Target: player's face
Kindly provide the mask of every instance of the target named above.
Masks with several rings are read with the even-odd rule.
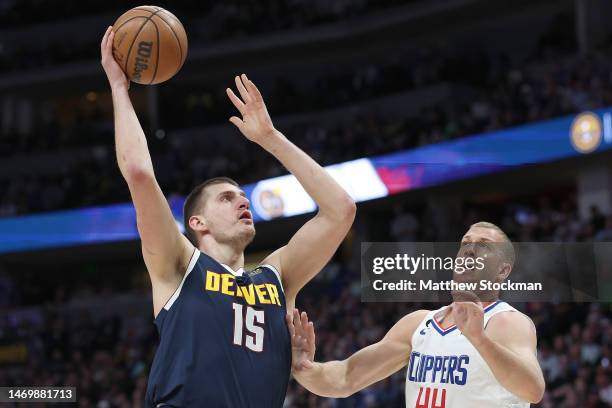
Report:
[[[465,268],[465,272],[459,273],[456,269],[453,275],[453,279],[458,282],[477,282],[481,280],[487,280],[493,282],[502,282],[508,274],[508,264],[505,258],[502,249],[504,239],[498,231],[490,228],[477,227],[473,227],[463,236],[457,258],[470,258],[474,260],[472,268]]]
[[[204,207],[203,215],[206,221],[207,230],[217,242],[242,246],[246,246],[251,242],[255,235],[255,229],[249,202],[244,192],[238,187],[228,183],[213,184],[207,188],[207,200]]]

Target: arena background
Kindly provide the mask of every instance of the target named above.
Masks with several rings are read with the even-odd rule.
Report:
[[[324,166],[366,157],[365,167],[350,168],[342,175],[360,198],[355,226],[330,264],[301,292],[296,305],[309,312],[317,327],[317,360],[340,359],[377,340],[400,316],[425,305],[360,303],[359,250],[361,241],[456,241],[470,224],[481,219],[497,223],[516,241],[612,241],[612,191],[610,113],[612,106],[612,8],[607,0],[494,1],[464,0],[269,0],[253,2],[228,0],[222,2],[158,1],[182,20],[189,37],[189,54],[183,70],[169,82],[153,87],[133,85],[130,93],[148,138],[157,177],[170,202],[178,203],[198,181],[224,174],[257,189],[257,182],[287,173],[274,159],[242,137],[226,120],[235,112],[223,92],[237,73],[246,72],[261,88],[276,126]],[[157,343],[148,279],[128,212],[120,205],[129,202],[129,193],[115,162],[110,92],[99,61],[99,41],[104,31],[123,11],[141,4],[130,1],[85,1],[0,0],[0,386],[77,386],[78,407],[142,407],[148,369]],[[530,303],[517,305],[538,325],[539,357],[548,387],[540,407],[612,407],[610,351],[612,309],[607,303]],[[286,216],[289,184],[273,179],[265,190],[274,193],[260,203],[257,239],[247,252],[250,265],[286,241],[309,214]],[[455,160],[458,143],[480,133],[482,146],[494,147],[508,129],[530,148],[530,157],[506,163],[504,155],[474,165],[463,173],[431,172],[431,167],[402,159],[416,152],[443,167]],[[341,401],[316,397],[292,381],[285,407],[403,407],[404,372]],[[589,111],[602,132],[585,136],[575,124],[576,115]],[[552,139],[543,143],[536,130],[549,125]],[[296,214],[312,211],[307,200],[297,204]],[[377,189],[362,181],[375,177]],[[559,155],[546,155],[562,146]]]

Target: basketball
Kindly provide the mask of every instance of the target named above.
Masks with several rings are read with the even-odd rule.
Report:
[[[182,24],[177,17],[165,9],[154,6],[140,6],[131,9],[119,17],[113,25],[113,29],[115,33],[113,45],[113,55],[129,79],[134,82],[148,85],[161,83],[173,77],[181,68],[186,58],[188,45],[186,32]]]

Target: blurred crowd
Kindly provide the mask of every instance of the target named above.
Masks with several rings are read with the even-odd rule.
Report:
[[[315,70],[300,81],[281,76],[270,78],[261,85],[275,123],[290,123],[279,128],[295,143],[323,165],[415,147],[612,104],[610,58],[604,53],[583,57],[572,56],[571,42],[564,37],[571,30],[561,17],[540,37],[535,60],[518,63],[508,56],[491,57],[479,51],[458,51],[448,43],[424,44],[417,49],[358,64],[333,65],[323,72]],[[129,195],[114,160],[113,126],[106,97],[90,92],[85,100],[63,106],[67,101],[41,101],[24,123],[4,121],[0,136],[0,158],[17,158],[25,170],[0,178],[0,217],[101,204],[128,201]],[[162,88],[159,98],[159,121],[152,120],[142,108],[140,119],[147,133],[157,177],[166,195],[183,195],[202,180],[223,174],[245,183],[284,174],[286,169],[253,144],[246,142],[236,131],[216,137],[213,125],[225,124],[234,111],[221,86],[210,89],[177,85]],[[384,103],[384,97],[417,90],[442,83],[462,85],[467,95],[459,100],[447,99],[409,114],[397,108],[398,100]],[[309,4],[309,12],[358,14],[362,11],[391,7],[398,3],[394,0],[380,2],[347,0]],[[248,5],[236,2],[208,4],[205,11],[212,13],[234,9],[253,14],[305,7],[302,1],[277,0]],[[4,19],[29,21],[22,8],[30,2],[3,1]],[[338,120],[321,121],[319,113],[344,108]],[[206,135],[197,139],[172,135],[189,127]],[[77,6],[84,14],[101,12],[100,4]],[[49,2],[35,2],[46,14],[50,19],[60,11],[47,9]],[[150,122],[158,122],[159,129],[150,129]],[[186,2],[183,8],[196,7],[196,3]],[[106,9],[110,10],[120,4],[111,2]],[[392,102],[396,108],[387,109]]]
[[[177,15],[186,28],[190,43],[194,46],[264,34],[305,28],[343,20],[348,20],[374,12],[421,0],[309,0],[270,0],[251,2],[236,0],[220,2],[202,2],[191,0],[170,4],[157,3]],[[0,72],[38,69],[42,67],[89,60],[97,60],[99,49],[97,45],[105,27],[114,21],[101,22],[99,31],[89,31],[76,38],[71,33],[43,38],[36,42],[27,41],[7,42],[0,41]],[[0,28],[5,29],[33,28],[32,24],[61,21],[68,26],[74,19],[103,14],[114,20],[130,8],[142,5],[133,1],[82,2],[75,0],[65,1],[58,5],[52,2],[33,0],[1,0],[0,5]]]
[[[0,315],[0,346],[21,344],[26,346],[25,360],[20,364],[5,364],[0,371],[0,385],[48,385],[67,384],[77,387],[80,407],[117,408],[142,406],[148,371],[158,340],[152,321],[145,271],[127,283],[123,271],[104,273],[100,270],[76,271],[67,279],[52,276],[29,279],[20,274],[0,274],[0,290],[4,287],[3,298],[11,298],[11,304],[5,304]],[[546,378],[547,390],[542,403],[533,406],[539,408],[602,408],[612,404],[611,366],[612,308],[610,304],[582,303],[524,303],[515,305],[533,319],[538,331],[538,357]],[[299,295],[296,306],[307,311],[317,327],[317,361],[344,359],[356,351],[379,340],[390,327],[404,315],[420,308],[438,308],[437,304],[361,303],[359,273],[354,266],[355,260],[345,253],[337,256]],[[459,224],[465,227],[478,220],[490,220],[505,228],[512,239],[549,240],[553,238],[573,240],[612,239],[612,218],[594,209],[590,218],[581,223],[577,219],[573,194],[565,200],[557,200],[555,194],[515,199],[502,205],[477,205],[466,202]],[[286,399],[286,408],[352,408],[404,407],[404,391],[405,371],[401,372],[346,399],[331,399],[314,396],[292,381]],[[385,212],[383,234],[394,240],[423,240],[441,237],[443,233],[424,225],[433,214],[425,207],[417,208],[400,203]],[[116,297],[129,295],[147,306],[122,308],[122,312],[101,312],[99,306],[86,306],[101,299],[106,306],[116,303]],[[380,227],[380,222],[373,223],[373,217],[358,218],[356,229],[374,240],[376,233],[369,230]],[[11,289],[1,283],[12,279],[15,283]],[[575,236],[564,235],[560,230],[574,230]],[[123,280],[113,274],[122,274]]]
[[[452,66],[453,58],[441,65],[434,53],[421,59],[421,64],[410,70],[404,63],[357,68],[351,73],[324,75],[317,80],[329,90],[325,95],[330,101],[322,107],[345,106],[352,101],[367,102],[406,88],[422,89],[425,85],[455,80],[466,83],[472,66],[480,66],[480,83],[473,83],[476,96],[462,102],[449,100],[424,108],[415,116],[379,109],[363,109],[343,117],[339,124],[322,124],[314,112],[280,130],[322,165],[392,152],[596,108],[612,105],[612,59],[602,53],[586,57],[558,57],[551,61],[515,66],[504,58],[490,64],[468,63],[457,65],[452,78],[436,67]],[[21,150],[31,155],[89,146],[91,152],[80,161],[67,163],[59,161],[53,172],[0,180],[0,217],[64,208],[128,201],[128,192],[114,162],[112,121],[94,109],[87,117],[79,116],[70,127],[60,127],[52,115],[27,135],[7,135],[0,146],[0,154],[9,154]],[[247,142],[236,132],[223,136],[223,144],[204,136],[198,139],[167,136],[164,130],[149,136],[149,143],[160,184],[166,194],[187,194],[192,186],[209,177],[226,175],[244,183],[284,174],[284,168],[255,145]],[[227,100],[208,98],[192,94],[185,99],[185,106],[175,103],[179,108],[162,105],[172,129],[180,123],[197,126],[197,117],[209,117],[212,123],[226,120],[233,112]],[[271,90],[268,104],[276,121],[286,113],[314,110],[321,92],[301,93],[286,80]],[[167,101],[180,100],[168,96]]]
[[[256,3],[245,2],[238,0],[230,0],[220,3],[185,0],[176,5],[176,10],[204,15],[225,16],[220,20],[230,20],[230,16],[250,33],[272,31],[286,27],[301,27],[321,21],[332,21],[349,16],[357,15],[411,2],[396,0],[337,0],[327,1],[317,0],[313,1],[295,0],[263,0]],[[15,27],[87,16],[126,11],[131,7],[137,7],[140,3],[132,1],[108,0],[104,2],[81,2],[77,0],[66,0],[60,7],[50,2],[35,0],[0,0],[0,23],[4,27]]]

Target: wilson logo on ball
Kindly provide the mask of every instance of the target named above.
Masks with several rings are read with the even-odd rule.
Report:
[[[141,80],[141,73],[147,69],[148,69],[148,63],[152,48],[153,44],[152,42],[147,42],[143,41],[138,44],[137,58],[136,56],[135,60],[134,71],[133,75],[133,79],[137,80]]]

